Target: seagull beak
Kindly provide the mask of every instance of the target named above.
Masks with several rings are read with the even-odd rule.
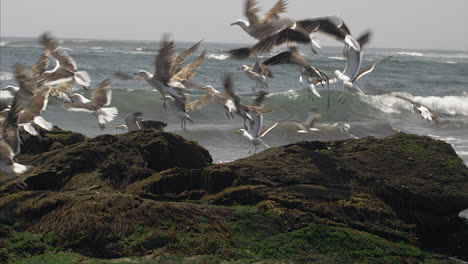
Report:
[[[240,130],[236,130],[235,132],[234,130],[234,133],[239,134],[240,132]]]
[[[231,25],[231,26],[236,24],[236,22],[233,22],[229,24]]]

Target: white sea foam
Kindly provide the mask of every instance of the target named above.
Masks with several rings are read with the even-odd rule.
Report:
[[[375,108],[382,112],[392,114],[399,114],[403,111],[412,111],[413,107],[410,103],[395,97],[397,94],[412,100],[425,106],[437,112],[453,116],[459,115],[468,116],[468,98],[465,96],[412,96],[411,94],[391,93],[393,94],[375,95],[366,95],[360,96],[361,100],[371,105]]]
[[[91,47],[92,50],[101,50],[104,48],[102,47]]]
[[[411,56],[420,57],[425,56],[421,53],[415,52],[397,52],[396,54],[400,55]]]
[[[328,57],[328,59],[336,60],[343,61],[347,59],[344,57],[337,57],[331,56],[333,57]]]
[[[14,96],[8,91],[0,91],[0,98],[4,99],[8,98],[12,98]]]
[[[8,44],[8,42],[0,42],[0,46],[4,46]]]
[[[14,76],[12,73],[8,72],[0,72],[0,80],[4,81],[7,80],[11,80],[15,77]]]
[[[211,54],[207,57],[210,59],[223,60],[227,60],[225,59],[229,58],[229,55],[227,54]]]
[[[421,96],[417,96],[411,99],[430,108],[435,111],[446,114],[451,115],[461,115],[468,116],[468,99],[464,96],[431,96],[425,97]]]

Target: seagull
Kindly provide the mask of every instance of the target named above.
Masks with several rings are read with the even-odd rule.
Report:
[[[46,109],[48,103],[48,99],[49,93],[51,88],[46,85],[40,89],[35,96],[30,99],[28,103],[23,109],[20,114],[18,123],[20,127],[33,136],[37,136],[38,134],[32,123],[37,125],[46,130],[50,130],[53,129],[53,125],[40,116],[42,112]]]
[[[195,69],[199,67],[203,60],[206,54],[206,49],[202,52],[198,58],[182,68],[181,66],[185,59],[197,49],[201,42],[197,43],[185,51],[176,56],[175,53],[175,45],[173,41],[169,41],[169,35],[165,34],[160,44],[160,49],[158,54],[156,55],[155,62],[156,71],[154,75],[144,70],[140,70],[134,74],[138,79],[147,81],[151,86],[159,91],[164,101],[164,108],[166,108],[165,99],[167,99],[167,95],[178,98],[181,100],[186,96],[185,91],[186,87],[182,84],[194,76],[195,72]]]
[[[251,116],[249,108],[241,103],[241,101],[240,96],[237,95],[234,90],[234,84],[232,78],[230,74],[226,74],[223,81],[223,85],[227,95],[233,100],[236,111],[236,113],[244,119],[244,126],[247,130],[246,121],[248,120],[251,122],[253,122],[252,116]]]
[[[15,96],[10,109],[7,114],[5,119],[1,125],[0,138],[0,171],[10,175],[14,175],[18,176],[27,172],[33,167],[27,166],[17,163],[14,159],[16,155],[20,153],[20,143],[18,129],[18,122],[21,111],[21,106],[22,100],[19,96]]]
[[[311,112],[309,112],[308,118],[303,122],[298,121],[294,120],[287,120],[298,126],[299,130],[298,129],[297,133],[307,133],[311,131],[319,131],[319,129],[314,127],[315,126],[315,122],[320,118],[320,114],[318,113],[318,109],[314,108],[313,108]]]
[[[261,131],[263,124],[263,113],[252,113],[252,118],[253,122],[250,122],[250,127],[248,130],[244,129],[240,129],[234,132],[240,134],[244,137],[248,139],[251,144],[251,146],[248,152],[250,154],[253,148],[255,154],[259,145],[263,145],[267,148],[270,148],[262,139],[266,134],[278,125],[278,122],[276,122],[262,131]]]
[[[192,124],[194,123],[190,116],[187,113],[186,104],[184,100],[179,97],[175,97],[171,96],[167,95],[169,96],[166,96],[166,100],[169,100],[170,109],[174,112],[181,121],[181,127],[185,132],[186,130],[186,122],[187,120],[191,122]]]
[[[420,103],[414,101],[410,99],[400,95],[394,95],[395,97],[405,101],[411,104],[412,104],[413,108],[420,114],[422,118],[428,121],[437,120],[439,119],[436,113],[432,110],[426,106]]]
[[[347,90],[354,90],[361,94],[365,93],[355,85],[353,83],[358,77],[359,72],[361,67],[362,59],[362,49],[369,41],[372,33],[368,31],[359,37],[357,40],[360,46],[360,50],[357,50],[351,46],[345,43],[343,54],[346,59],[346,63],[343,72],[336,70],[335,73],[337,79],[343,82],[344,91],[342,95],[340,96],[339,101],[344,100],[343,97]]]
[[[345,43],[353,47],[357,50],[361,48],[351,35],[349,29],[339,16],[332,16],[300,20],[296,21],[288,18],[279,18],[278,14],[286,12],[286,2],[280,0],[269,12],[259,19],[256,15],[260,8],[255,7],[257,2],[253,0],[247,0],[246,5],[245,14],[249,22],[238,20],[230,25],[239,25],[250,35],[259,40],[259,42],[250,48],[241,48],[228,51],[234,58],[243,59],[261,52],[269,52],[275,47],[284,44],[298,43],[305,44],[311,44],[312,50],[315,53],[314,45],[320,47],[314,39],[308,35],[315,32],[323,33]]]
[[[274,78],[273,74],[267,65],[263,64],[260,64],[257,58],[258,57],[255,57],[255,61],[253,65],[251,67],[247,65],[241,65],[241,67],[237,70],[242,70],[249,78],[255,81],[256,81],[256,83],[261,85],[262,89],[269,89],[269,86],[267,81],[267,77],[269,77]]]
[[[262,144],[266,147],[269,148],[267,144],[263,142],[262,138],[271,130],[279,124],[276,122],[270,126],[261,131],[263,124],[263,115],[262,111],[257,110],[263,107],[263,102],[266,98],[267,92],[263,91],[259,91],[257,98],[254,101],[254,106],[247,107],[250,109],[252,119],[249,123],[249,127],[248,130],[244,129],[240,129],[234,132],[237,133],[241,133],[242,136],[248,139],[251,144],[251,149],[250,147],[249,152],[248,151],[249,155],[254,147],[254,154],[256,153],[258,146]]]
[[[44,85],[39,88],[35,79],[33,76],[32,72],[27,73],[25,69],[21,64],[15,65],[16,80],[19,84],[19,90],[15,94],[15,98],[17,97],[27,102],[27,104],[21,111],[18,122],[19,126],[32,135],[36,136],[38,134],[32,124],[33,123],[47,130],[52,130],[53,125],[40,116],[47,106],[49,93],[51,89],[49,85]]]
[[[15,64],[14,66],[15,78],[19,85],[19,87],[14,86],[10,85],[1,90],[8,90],[12,95],[17,96],[25,101],[31,100],[30,99],[35,96],[39,88],[35,80],[30,72],[28,73],[23,65],[19,64]]]
[[[70,111],[74,111],[87,112],[93,114],[97,119],[101,130],[105,128],[105,123],[112,121],[118,113],[117,108],[113,107],[103,107],[110,105],[111,101],[112,92],[110,87],[111,83],[108,79],[104,79],[99,85],[92,93],[91,100],[87,99],[83,95],[75,93],[71,97],[77,102],[73,103],[65,103],[64,106],[66,110]]]
[[[270,58],[263,63],[266,65],[291,64],[295,64],[300,66],[301,68],[300,82],[304,84],[308,89],[318,97],[321,97],[317,90],[315,89],[315,85],[319,83],[322,84],[324,83],[329,84],[329,78],[325,72],[316,67],[310,65],[306,60],[299,52],[296,47],[290,47],[290,50],[278,54]],[[310,80],[314,77],[316,81]]]
[[[233,113],[237,111],[235,104],[232,98],[226,93],[222,93],[211,85],[201,86],[194,83],[190,83],[190,87],[197,88],[195,89],[206,91],[207,95],[195,101],[190,102],[187,104],[187,108],[189,111],[193,111],[201,109],[205,107],[213,100],[224,108],[226,112],[228,119],[233,118]]]
[[[248,22],[240,19],[230,24],[233,25],[237,25],[241,27],[245,32],[257,40],[261,40],[267,38],[275,33],[283,27],[281,20],[277,14],[286,12],[287,1],[283,0],[280,0],[266,13],[260,18],[258,18],[257,13],[261,10],[256,6],[258,2],[254,0],[246,0],[245,4],[245,8],[244,15],[248,18]]]
[[[141,118],[143,114],[142,112],[135,112],[129,114],[125,116],[124,121],[126,125],[121,125],[116,127],[116,129],[128,129],[129,133],[131,131],[150,129],[156,130],[160,132],[163,132],[165,127],[167,126],[167,123],[161,121],[151,120],[141,120]]]
[[[86,89],[90,87],[91,83],[91,79],[86,71],[78,71],[76,63],[73,58],[68,55],[59,45],[57,41],[48,33],[44,33],[41,37],[40,41],[51,58],[55,61],[56,65],[54,69],[43,72],[40,78],[40,81],[50,85],[55,85],[72,80],[80,85]]]
[[[0,134],[2,137],[10,146],[15,156],[20,153],[20,140],[18,130],[18,124],[20,115],[22,110],[22,105],[23,101],[20,96],[15,96],[12,102],[11,106],[8,107],[2,106],[2,113],[6,111],[5,118],[0,119]]]

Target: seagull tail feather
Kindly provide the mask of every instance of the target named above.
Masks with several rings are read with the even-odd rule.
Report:
[[[85,71],[78,71],[74,73],[74,78],[77,83],[82,86],[87,87],[91,86],[91,80],[89,74]]]
[[[102,108],[97,111],[97,117],[100,124],[103,124],[112,121],[118,113],[118,109],[114,107],[104,107],[106,108]]]
[[[26,173],[30,171],[33,167],[33,166],[18,164],[20,163],[13,163],[13,172],[17,175],[25,174]]]

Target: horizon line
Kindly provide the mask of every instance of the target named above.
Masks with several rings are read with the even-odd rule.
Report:
[[[59,40],[83,40],[106,41],[121,41],[126,42],[124,41],[135,42],[151,42],[158,43],[161,41],[157,40],[131,39],[124,39],[102,38],[82,38],[64,37],[60,37]],[[399,48],[389,47],[369,47],[366,49],[385,49],[396,50],[400,49],[411,50],[428,50],[451,51],[455,51],[468,52],[468,47],[466,50],[460,49],[448,49],[426,48],[413,48],[403,47]],[[240,44],[251,45],[256,42],[249,43],[245,42],[235,42],[213,41],[204,41],[205,43],[222,44]],[[4,36],[0,35],[0,39],[5,38],[15,38],[32,39],[36,39],[39,37],[25,36]],[[175,42],[179,42],[194,43],[200,40],[178,40]],[[328,45],[323,47],[339,48],[343,46],[337,45]]]

